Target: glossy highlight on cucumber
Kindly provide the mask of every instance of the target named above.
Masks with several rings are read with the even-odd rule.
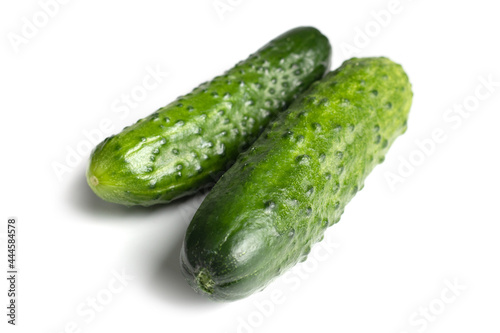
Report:
[[[230,167],[240,153],[253,143],[268,123],[281,111],[286,109],[296,96],[304,91],[315,81],[321,78],[328,69],[332,49],[327,39],[317,29],[310,27],[301,27],[289,31],[278,37],[222,75],[202,84],[186,95],[181,97],[119,133],[104,140],[92,152],[87,173],[87,182],[94,192],[104,200],[129,206],[136,205],[148,206],[168,202],[193,193],[216,182],[222,173]],[[242,41],[231,41],[236,44]]]
[[[189,284],[197,291],[215,300],[237,300],[263,289],[273,279],[307,257],[312,245],[321,240],[326,229],[339,221],[346,205],[363,186],[365,178],[377,164],[381,163],[394,140],[405,131],[413,94],[409,80],[401,66],[386,58],[352,58],[316,83],[273,121],[259,138],[222,177],[204,200],[188,227],[181,252],[181,269]]]

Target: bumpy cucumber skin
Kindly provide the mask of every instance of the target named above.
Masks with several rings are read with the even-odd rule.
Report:
[[[331,50],[328,40],[317,29],[310,27],[301,27],[289,31],[273,40],[258,51],[221,76],[201,85],[188,94],[183,96],[114,136],[107,138],[93,150],[87,173],[87,181],[94,192],[104,200],[130,206],[135,205],[148,206],[159,203],[166,203],[183,196],[191,194],[208,185],[215,183],[222,173],[230,167],[238,155],[253,143],[271,119],[288,106],[298,94],[304,91],[315,81],[323,76],[329,65]]]
[[[202,203],[188,228],[181,253],[181,266],[184,275],[194,289],[216,300],[234,300],[242,298],[264,288],[271,280],[307,257],[312,245],[322,239],[326,228],[338,222],[346,205],[363,185],[365,178],[376,165],[384,160],[384,156],[395,139],[406,130],[408,114],[412,99],[411,85],[402,67],[386,58],[355,58],[345,62],[340,68],[328,74],[294,102],[286,112],[279,115],[256,141],[222,177]]]

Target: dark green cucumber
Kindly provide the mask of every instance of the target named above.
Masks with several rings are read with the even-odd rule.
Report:
[[[181,263],[183,274],[194,289],[218,300],[233,300],[242,298],[262,289],[275,277],[306,258],[312,245],[322,239],[325,229],[339,221],[346,205],[363,185],[365,178],[377,164],[382,162],[393,141],[406,130],[408,114],[412,99],[411,85],[402,67],[385,58],[355,58],[345,62],[340,68],[328,74],[324,79],[313,84],[311,88],[294,102],[286,112],[280,114],[249,149],[239,157],[234,165],[225,173],[205,199],[188,227],[181,254]]]
[[[216,181],[225,170],[230,167],[238,155],[254,141],[273,117],[288,106],[298,94],[304,91],[315,81],[321,78],[328,68],[331,51],[328,39],[313,27],[300,27],[292,30],[274,39],[246,60],[241,62],[221,76],[201,85],[188,94],[183,96],[114,136],[108,138],[98,145],[92,153],[87,175],[87,181],[94,192],[104,200],[126,205],[140,205],[147,206],[159,203],[166,203],[183,196],[191,194]]]

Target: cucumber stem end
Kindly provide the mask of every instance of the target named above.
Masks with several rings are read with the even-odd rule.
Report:
[[[201,269],[196,276],[196,283],[199,288],[199,289],[208,294],[212,294],[214,291],[214,287],[215,283],[206,270],[207,269]]]

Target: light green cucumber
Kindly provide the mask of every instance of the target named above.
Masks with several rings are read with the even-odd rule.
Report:
[[[108,138],[98,145],[92,153],[86,179],[93,191],[104,200],[125,205],[140,205],[147,206],[160,203],[166,203],[199,190],[214,183],[226,169],[232,165],[238,154],[245,150],[259,135],[270,120],[287,107],[297,95],[305,90],[316,80],[323,76],[329,64],[331,49],[327,38],[314,28],[301,26],[278,37],[222,75],[202,85],[114,136]],[[240,44],[244,41],[231,41],[230,44]]]

